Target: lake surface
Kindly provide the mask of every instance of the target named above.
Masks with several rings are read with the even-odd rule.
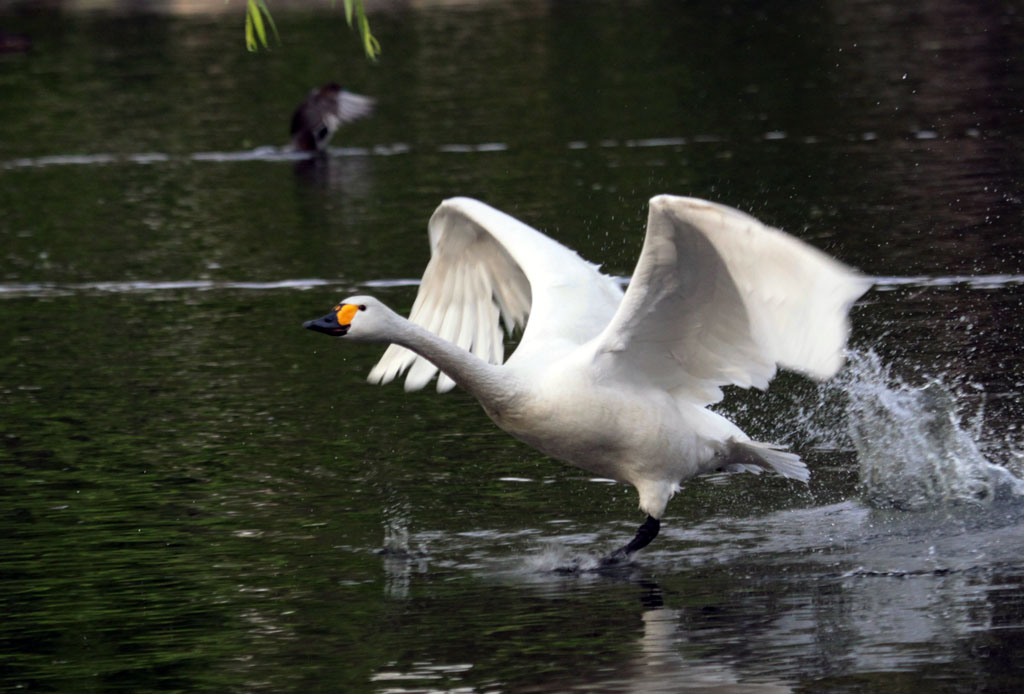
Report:
[[[1024,676],[1024,430],[1022,331],[1024,280],[1024,13],[1012,3],[796,2],[772,9],[741,2],[451,2],[371,5],[371,24],[384,49],[379,64],[367,64],[337,9],[272,2],[282,44],[258,55],[244,52],[241,4],[205,3],[7,3],[0,5],[0,29],[31,37],[31,51],[0,54],[0,686],[4,691],[659,692],[1019,692]],[[429,254],[425,222],[445,196],[475,196],[538,227],[618,276],[628,277],[640,249],[649,197],[666,192],[719,200],[783,228],[879,279],[854,310],[851,364],[835,382],[821,386],[783,374],[768,393],[731,392],[720,407],[753,437],[792,445],[813,470],[809,488],[768,476],[719,476],[691,482],[669,505],[660,537],[622,572],[568,574],[557,570],[621,545],[641,521],[634,492],[548,459],[498,431],[467,395],[370,386],[363,381],[381,349],[333,342],[299,328],[345,295],[365,291],[406,312]],[[334,80],[379,100],[375,116],[340,132],[326,161],[300,161],[281,153],[291,112],[310,87]]]

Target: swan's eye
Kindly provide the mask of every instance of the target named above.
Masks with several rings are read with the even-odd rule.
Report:
[[[365,311],[367,307],[364,305],[359,305],[358,308],[361,311]]]

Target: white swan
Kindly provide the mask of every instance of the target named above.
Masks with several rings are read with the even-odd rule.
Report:
[[[667,502],[687,478],[721,469],[758,472],[765,469],[806,482],[810,473],[797,455],[751,439],[732,423],[705,407],[721,399],[723,385],[765,388],[779,365],[824,380],[841,367],[849,328],[847,312],[872,283],[867,279],[801,241],[736,210],[698,199],[661,195],[651,199],[646,240],[627,291],[575,253],[520,221],[474,199],[454,198],[442,202],[429,221],[431,255],[408,321],[370,296],[351,296],[305,327],[349,340],[392,343],[369,375],[370,382],[387,383],[407,369],[406,390],[421,389],[440,370],[437,389],[444,392],[457,384],[474,396],[498,427],[545,453],[598,475],[634,485],[647,518],[632,541],[604,559],[607,565],[627,558],[656,537]],[[501,322],[509,329],[526,326],[517,349],[504,364]]]

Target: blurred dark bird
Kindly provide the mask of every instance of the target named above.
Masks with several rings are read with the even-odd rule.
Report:
[[[311,90],[304,102],[297,108],[292,117],[290,133],[292,137],[291,146],[294,150],[314,152],[325,150],[329,141],[340,126],[370,115],[376,103],[375,99],[344,90],[337,83],[331,83],[317,89]]]

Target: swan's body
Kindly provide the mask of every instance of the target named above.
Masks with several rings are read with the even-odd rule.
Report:
[[[635,485],[648,518],[635,540],[617,553],[626,556],[652,540],[668,501],[686,479],[717,470],[771,470],[805,482],[810,473],[796,455],[750,439],[738,427],[705,407],[721,399],[723,385],[765,388],[779,365],[819,378],[832,376],[842,364],[850,306],[870,285],[870,281],[800,241],[731,208],[691,198],[660,196],[652,198],[645,245],[627,291],[572,251],[517,220],[473,199],[455,198],[442,202],[428,223],[432,254],[408,321],[369,296],[348,298],[308,328],[353,339],[392,343],[368,377],[371,382],[387,383],[407,369],[406,390],[423,388],[439,370],[438,391],[458,385],[474,395],[497,426],[543,452],[604,477]],[[519,346],[504,364],[501,320],[508,330],[526,325]]]

